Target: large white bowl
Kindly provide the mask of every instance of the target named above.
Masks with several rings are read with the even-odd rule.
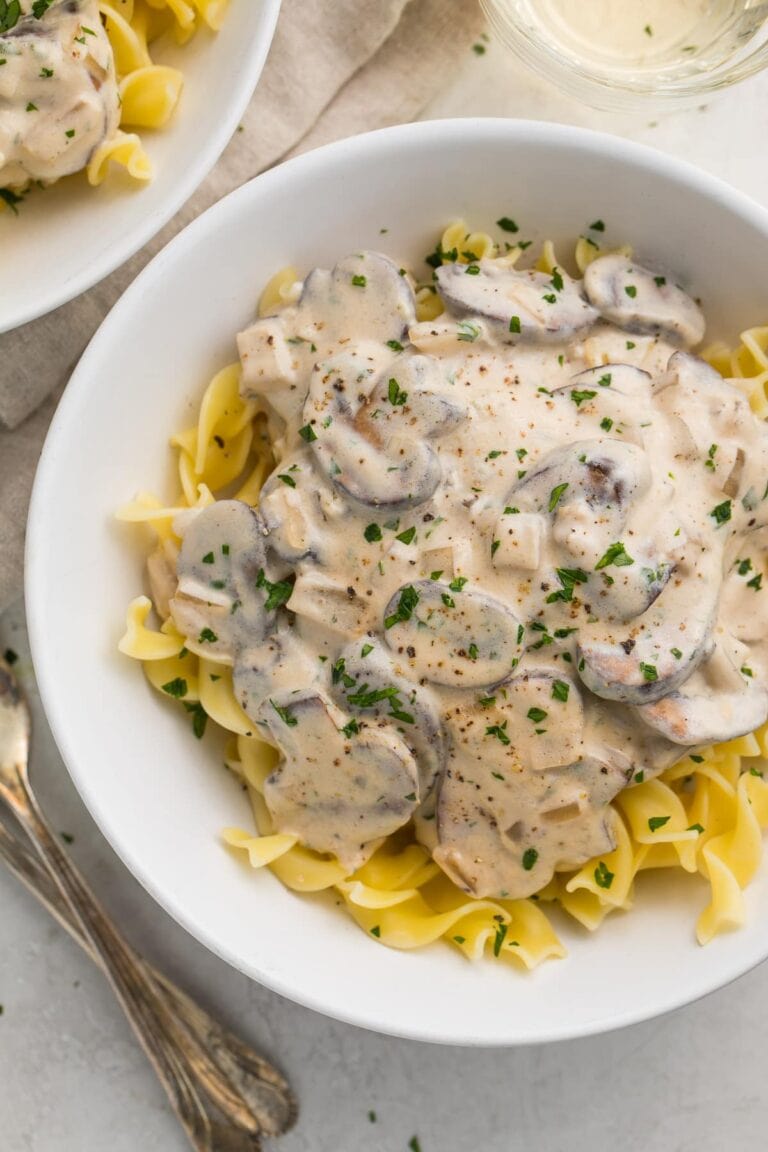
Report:
[[[138,185],[118,171],[97,188],[90,188],[83,177],[64,181],[25,200],[16,217],[9,212],[0,213],[0,334],[45,314],[92,287],[144,246],[183,205],[216,162],[240,121],[258,81],[272,39],[281,0],[232,0],[221,30],[215,35],[204,29],[185,46],[164,45],[157,55],[158,62],[178,67],[185,73],[181,103],[168,127],[159,132],[144,131],[141,136],[156,171],[152,183]]]
[[[245,799],[210,747],[193,740],[187,719],[148,688],[139,668],[116,652],[126,602],[142,588],[142,556],[136,537],[112,520],[114,509],[141,488],[162,489],[168,477],[168,431],[188,424],[210,374],[235,356],[233,334],[250,320],[261,285],[274,270],[290,262],[304,269],[366,246],[383,249],[405,262],[424,256],[444,223],[461,214],[477,228],[509,214],[531,239],[574,237],[599,215],[608,223],[610,239],[631,241],[642,258],[668,267],[700,293],[717,335],[735,335],[768,315],[768,214],[714,178],[645,148],[572,128],[498,120],[463,120],[394,128],[332,145],[270,171],[215,206],[169,245],[128,290],[92,341],[62,401],[45,447],[34,490],[28,536],[27,593],[33,655],[47,712],[60,749],[90,810],[117,852],[157,900],[198,939],[259,982],[320,1011],[376,1030],[429,1040],[473,1044],[512,1044],[586,1035],[650,1017],[701,996],[744,972],[768,955],[768,892],[765,868],[748,891],[749,925],[703,949],[694,942],[693,923],[707,896],[703,882],[690,878],[642,877],[634,912],[611,918],[596,936],[565,927],[569,957],[526,975],[489,961],[471,965],[445,944],[415,953],[392,952],[368,939],[332,902],[294,896],[267,872],[254,873],[222,847],[217,834],[224,825],[250,823]]]

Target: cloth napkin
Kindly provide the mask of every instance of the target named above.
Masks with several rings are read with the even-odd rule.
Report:
[[[236,134],[208,179],[158,237],[114,274],[82,296],[50,314],[0,338],[0,611],[21,592],[24,529],[30,490],[45,433],[59,397],[79,357],[99,323],[148,260],[194,217],[245,181],[288,156],[358,132],[413,120],[450,76],[484,26],[476,0],[284,0],[275,37],[258,89]]]

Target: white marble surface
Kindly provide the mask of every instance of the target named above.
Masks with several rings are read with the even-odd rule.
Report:
[[[58,829],[74,836],[72,852],[108,908],[142,950],[282,1066],[296,1087],[303,1110],[297,1128],[279,1143],[286,1152],[405,1152],[416,1133],[423,1152],[511,1152],[614,1152],[718,1152],[762,1147],[768,1114],[764,1066],[768,1045],[763,1019],[768,1010],[768,965],[703,1001],[660,1020],[605,1037],[529,1050],[471,1051],[432,1047],[375,1036],[334,1022],[286,1002],[231,970],[183,932],[145,895],[101,838],[74,791],[38,709],[33,762],[37,788]],[[0,870],[0,1149],[7,1152],[134,1152],[149,1146],[161,1152],[183,1152],[187,1145],[100,974],[11,877]],[[523,71],[498,45],[490,44],[484,57],[469,54],[465,66],[428,110],[430,116],[505,115],[561,120],[617,132],[685,156],[768,203],[768,157],[763,144],[768,107],[768,72],[701,109],[665,116],[618,117],[578,107]],[[0,647],[25,651],[21,605],[0,620]],[[26,684],[32,681],[27,659],[19,665]]]

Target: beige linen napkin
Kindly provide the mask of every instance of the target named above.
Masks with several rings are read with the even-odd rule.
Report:
[[[204,184],[158,237],[117,272],[81,297],[46,316],[0,338],[0,611],[20,592],[25,515],[34,472],[55,401],[94,330],[123,291],[153,255],[192,218],[258,172],[295,153],[369,129],[412,120],[441,87],[483,28],[477,0],[284,0],[275,38],[257,91],[244,118],[243,125]]]

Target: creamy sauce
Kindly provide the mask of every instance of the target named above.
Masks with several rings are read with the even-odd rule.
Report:
[[[112,49],[101,21],[97,0],[59,0],[38,18],[33,14],[33,0],[21,0],[22,17],[12,29],[0,37],[0,188],[22,188],[32,180],[48,184],[85,167],[97,146],[115,134],[119,123],[119,104]]]
[[[299,302],[255,324],[239,336],[243,395],[259,399],[268,415],[279,465],[264,487],[258,513],[233,500],[185,516],[171,611],[192,650],[233,664],[237,699],[282,757],[264,792],[277,828],[355,868],[394,830],[413,819],[417,835],[456,884],[476,896],[521,897],[542,888],[555,870],[571,869],[614,845],[608,803],[641,772],[647,780],[698,745],[751,731],[768,717],[768,572],[768,434],[742,394],[689,351],[705,334],[700,308],[673,281],[617,255],[596,259],[582,280],[514,269],[503,259],[439,268],[436,282],[447,309],[437,320],[417,324],[411,286],[387,258],[364,252],[306,278]]]

